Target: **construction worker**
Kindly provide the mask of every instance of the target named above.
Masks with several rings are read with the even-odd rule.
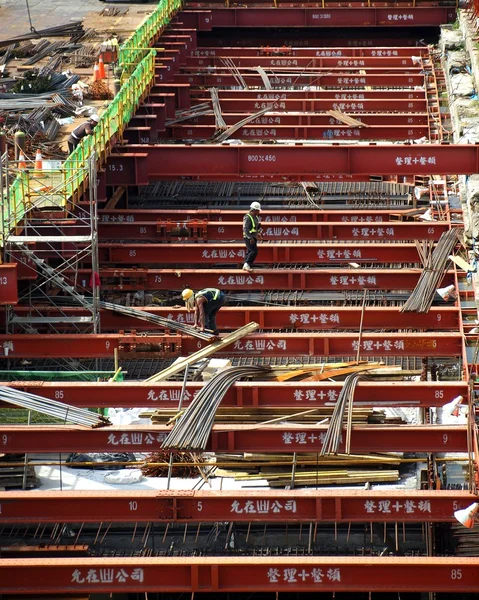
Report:
[[[259,215],[261,211],[261,206],[259,202],[251,202],[250,209],[244,216],[243,221],[243,235],[247,251],[242,269],[249,272],[253,271],[252,267],[258,253],[257,243],[258,239],[263,240],[262,231],[260,224]]]
[[[226,298],[224,292],[216,288],[204,288],[195,294],[190,288],[185,288],[181,294],[186,306],[187,312],[194,312],[195,321],[193,326],[200,329],[200,331],[209,330],[215,335],[218,335],[219,333],[216,323],[216,315],[220,309],[225,304]]]
[[[68,145],[69,152],[71,153],[85,136],[93,134],[93,130],[100,120],[99,114],[93,114],[88,120],[81,124],[72,131],[67,141]]]

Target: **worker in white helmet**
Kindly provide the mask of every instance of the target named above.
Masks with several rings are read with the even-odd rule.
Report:
[[[243,235],[245,242],[247,253],[246,251],[245,261],[243,266],[243,270],[251,272],[254,269],[252,267],[258,253],[258,249],[257,245],[258,239],[262,240],[263,239],[259,216],[261,211],[261,206],[259,202],[251,202],[250,209],[244,216],[243,221]]]
[[[71,132],[69,137],[67,141],[68,145],[69,152],[71,153],[81,141],[85,137],[93,134],[94,127],[99,123],[100,119],[99,114],[92,114],[88,120],[82,123]]]
[[[226,297],[223,291],[216,288],[204,288],[195,294],[191,288],[185,288],[182,293],[182,298],[184,301],[188,312],[194,311],[194,327],[200,329],[200,331],[209,330],[215,335],[219,334],[216,322],[216,315],[220,309],[225,303]]]

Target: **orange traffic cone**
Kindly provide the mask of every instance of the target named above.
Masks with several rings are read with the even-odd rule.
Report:
[[[35,172],[42,172],[43,168],[43,160],[41,152],[39,149],[37,149],[35,159]]]
[[[94,72],[93,76],[95,82],[96,81],[100,80],[100,72],[98,62],[96,62],[94,68]]]
[[[98,63],[99,71],[99,78],[101,79],[105,79],[106,77],[105,68],[103,58],[101,54],[99,57]]]
[[[18,162],[18,168],[19,170],[23,170],[27,169],[26,159],[24,153],[22,152],[20,152]]]

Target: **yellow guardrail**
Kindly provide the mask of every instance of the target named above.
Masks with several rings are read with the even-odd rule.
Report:
[[[125,43],[120,46],[119,53],[119,65],[128,73],[132,66],[138,63],[170,21],[172,15],[182,7],[182,0],[162,0],[152,14],[146,18]]]
[[[36,189],[32,189],[32,185],[39,186],[44,178],[45,186],[52,179],[58,193],[63,184],[61,195],[68,201],[73,203],[86,188],[88,175],[87,159],[95,151],[100,166],[104,164],[115,142],[120,139],[125,128],[154,81],[155,71],[155,50],[151,49],[151,45],[168,24],[173,14],[182,7],[182,0],[162,0],[152,14],[146,18],[129,38],[120,46],[118,61],[127,77],[123,77],[124,82],[118,93],[101,116],[100,121],[93,131],[93,135],[85,137],[63,164],[61,168],[47,171],[40,177],[36,175],[34,184],[31,175],[27,172],[19,172],[15,180],[8,190],[0,215],[0,246],[5,238],[5,234],[17,225],[36,202]],[[42,192],[42,202],[45,203],[45,193]],[[55,203],[58,207],[58,194]]]

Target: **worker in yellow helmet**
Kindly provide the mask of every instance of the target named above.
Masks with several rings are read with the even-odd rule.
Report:
[[[182,293],[182,298],[184,301],[188,312],[194,311],[194,318],[195,316],[194,326],[202,331],[206,330],[210,330],[214,335],[218,335],[219,333],[216,323],[216,315],[220,309],[225,304],[226,298],[224,292],[216,288],[204,288],[195,294],[191,288],[185,288]]]

